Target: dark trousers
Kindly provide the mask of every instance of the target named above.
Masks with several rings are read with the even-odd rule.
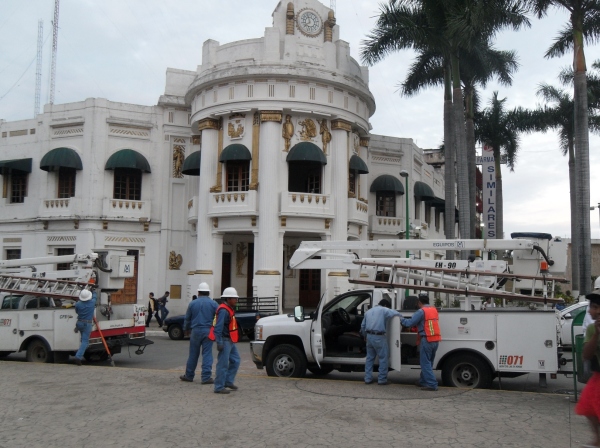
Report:
[[[160,327],[161,325],[161,328],[163,324],[161,319],[160,318],[159,312],[157,308],[153,313],[150,311],[148,311],[148,314],[146,322],[146,326],[150,326],[149,325],[152,319],[153,314],[156,319]]]

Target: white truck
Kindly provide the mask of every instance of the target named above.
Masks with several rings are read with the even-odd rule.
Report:
[[[460,308],[442,308],[439,312],[442,337],[435,361],[435,369],[441,370],[443,382],[448,386],[475,388],[488,388],[495,377],[511,377],[538,371],[543,386],[547,374],[570,373],[570,353],[563,354],[557,344],[556,313],[547,306],[557,301],[552,295],[555,281],[565,281],[555,275],[563,272],[566,265],[566,246],[561,241],[542,234],[524,234],[525,239],[503,240],[398,240],[327,242],[303,242],[290,261],[290,268],[312,268],[347,269],[351,282],[369,289],[350,290],[327,302],[323,297],[317,309],[307,315],[301,306],[295,308],[293,315],[279,315],[260,319],[255,326],[255,340],[251,342],[251,355],[258,369],[265,368],[269,376],[302,377],[308,370],[321,376],[335,370],[346,372],[364,371],[366,353],[364,341],[358,332],[365,312],[385,297],[407,318],[416,310],[414,298],[406,297],[406,290],[426,291],[449,295],[460,302]],[[358,258],[352,251],[365,249],[382,253],[393,251],[445,249],[452,248],[461,250],[512,251],[514,272],[526,271],[527,275],[510,273],[506,262],[501,260],[423,260],[392,258]],[[416,333],[402,326],[398,317],[390,321],[386,332],[390,349],[389,367],[400,371],[403,365],[413,369],[419,365]],[[541,307],[511,307],[481,308],[482,296],[522,302],[538,303]],[[503,291],[509,280],[513,282],[513,292]]]
[[[104,337],[111,354],[119,353],[122,347],[133,346],[140,355],[152,341],[145,338],[145,307],[137,305],[111,305],[109,294],[123,288],[125,278],[133,276],[133,259],[123,251],[110,250],[104,252],[0,261],[0,359],[14,352],[26,351],[27,360],[33,362],[64,362],[79,349],[80,336],[75,327],[77,317],[74,305],[82,289],[95,289],[98,298],[95,316],[97,321],[90,336],[90,344],[84,355],[87,361],[105,360],[108,356],[99,333]],[[37,266],[69,262],[71,270],[39,271]]]

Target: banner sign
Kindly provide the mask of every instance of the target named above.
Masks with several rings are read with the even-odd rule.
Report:
[[[484,239],[493,239],[497,238],[496,227],[496,215],[497,211],[496,202],[496,167],[492,148],[484,145],[481,158],[483,182],[483,199],[482,220],[485,224]]]

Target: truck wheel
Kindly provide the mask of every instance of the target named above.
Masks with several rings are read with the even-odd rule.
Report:
[[[488,365],[477,356],[466,354],[455,355],[446,362],[442,370],[442,378],[445,386],[463,388],[482,388],[480,389],[490,388],[492,383],[492,373]]]
[[[53,354],[41,340],[37,339],[29,343],[27,349],[26,356],[27,362],[48,363],[53,361]]]
[[[314,366],[308,367],[308,369],[313,375],[318,376],[323,376],[327,375],[333,371],[335,369],[331,366],[327,366],[323,365],[320,368],[316,366]]]
[[[169,337],[173,340],[182,340],[184,337],[184,333],[182,327],[176,324],[172,324],[168,329],[168,333]]]
[[[271,376],[286,377],[301,378],[305,376],[307,366],[307,362],[303,353],[295,346],[287,344],[283,344],[275,347],[270,351],[267,358],[266,369],[268,375]]]

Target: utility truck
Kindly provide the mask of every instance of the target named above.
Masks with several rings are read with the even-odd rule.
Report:
[[[134,304],[111,305],[110,294],[124,288],[124,279],[133,276],[134,258],[126,255],[125,251],[112,250],[80,254],[0,261],[0,359],[14,352],[26,351],[27,360],[33,362],[64,362],[79,349],[80,336],[76,329],[77,316],[74,305],[83,289],[95,290],[97,295],[97,306],[89,346],[84,355],[87,361],[105,360],[109,354],[119,353],[123,347],[132,346],[136,348],[136,353],[141,355],[147,345],[152,344],[145,336],[145,307]],[[40,267],[67,262],[71,269],[48,271]]]
[[[433,368],[440,370],[444,385],[471,388],[488,388],[495,377],[513,377],[532,372],[540,373],[540,385],[545,385],[547,374],[572,373],[572,357],[558,346],[556,313],[550,306],[559,300],[553,298],[554,283],[567,281],[560,276],[566,268],[566,244],[557,238],[537,233],[533,234],[513,234],[513,240],[404,240],[303,242],[290,260],[290,267],[298,269],[331,269],[347,271],[350,283],[362,288],[348,291],[327,302],[323,296],[316,310],[307,314],[301,306],[296,307],[293,314],[268,317],[259,320],[255,327],[255,340],[251,342],[251,355],[258,369],[265,368],[269,376],[303,377],[307,369],[318,376],[336,370],[344,372],[363,371],[366,357],[365,342],[359,333],[362,320],[367,310],[386,298],[407,318],[416,311],[416,297],[407,295],[409,291],[422,291],[438,297],[440,301],[447,295],[449,303],[458,302],[461,307],[439,309],[439,320],[442,336]],[[390,349],[389,366],[395,370],[419,368],[417,333],[401,326],[399,317],[395,317],[389,322],[386,333]],[[404,258],[359,258],[355,251],[373,251],[380,255],[410,251],[481,251],[482,258],[471,257],[467,260],[435,260]],[[482,299],[489,298],[529,305],[482,309]],[[487,260],[491,251],[498,253],[512,252],[513,264],[509,266],[505,260]]]

